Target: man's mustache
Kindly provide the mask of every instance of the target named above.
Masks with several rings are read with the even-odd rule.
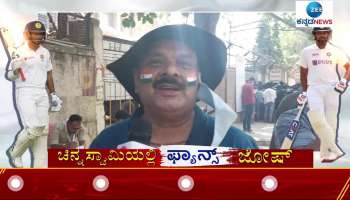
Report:
[[[324,40],[328,38],[327,36],[320,36],[319,39],[323,39]]]
[[[165,76],[161,76],[157,81],[156,79],[153,83],[153,88],[157,88],[159,85],[164,84],[169,84],[174,85],[177,89],[182,90],[184,90],[186,88],[186,84],[184,80],[182,80],[182,81],[177,78],[176,78],[172,76],[164,75]]]

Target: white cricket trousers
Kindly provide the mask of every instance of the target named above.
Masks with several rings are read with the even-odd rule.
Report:
[[[307,90],[307,96],[308,100],[309,110],[308,116],[312,127],[320,139],[320,151],[321,157],[327,157],[330,153],[334,153],[338,155],[342,154],[342,152],[337,145],[337,136],[338,116],[338,112],[340,100],[340,94],[334,90],[335,84],[325,84],[323,85],[309,86]]]
[[[47,167],[47,141],[48,133],[47,129],[49,121],[48,108],[49,110],[49,101],[46,89],[44,88],[23,87],[21,88],[16,88],[16,103],[17,107],[23,127],[21,131],[18,135],[13,147],[12,153],[14,157],[22,156],[25,151],[30,147],[33,155],[33,167],[39,168],[43,167]]]

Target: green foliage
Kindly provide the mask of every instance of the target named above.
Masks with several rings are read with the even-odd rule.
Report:
[[[282,70],[288,70],[296,66],[295,64],[299,58],[299,54],[303,48],[312,43],[309,36],[302,32],[285,24],[286,22],[290,24],[294,24],[294,15],[288,13],[284,13],[279,15],[283,20],[283,22],[274,18],[267,14],[263,14],[262,18],[261,29],[259,30],[254,51],[257,52],[259,58],[255,62],[251,63],[255,68],[257,70],[264,73],[270,68],[275,67],[279,67],[284,69]]]
[[[152,12],[150,13],[122,13],[121,16],[122,22],[122,26],[128,28],[133,28],[135,27],[137,22],[142,22],[142,24],[144,24],[148,23],[153,24],[155,19],[157,18],[157,14]]]

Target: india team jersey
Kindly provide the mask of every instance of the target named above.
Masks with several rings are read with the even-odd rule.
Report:
[[[328,43],[324,49],[320,49],[316,44],[309,46],[303,49],[300,60],[299,59],[298,65],[308,69],[308,85],[333,84],[339,81],[336,66],[338,63],[338,69],[340,77],[343,77],[345,72],[344,66],[348,61],[345,54],[339,50],[339,49]]]
[[[40,47],[35,51],[30,49],[26,43],[25,45],[21,46],[16,53],[19,57],[11,61],[11,65],[12,69],[16,68],[21,67],[24,74],[25,80],[23,80],[20,78],[16,79],[16,88],[27,87],[45,88],[46,83],[47,79],[47,72],[52,70],[52,66],[50,58],[50,54],[48,50],[40,45]]]

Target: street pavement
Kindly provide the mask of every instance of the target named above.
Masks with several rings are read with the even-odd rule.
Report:
[[[254,138],[260,150],[261,149],[268,149],[269,147],[272,135],[272,132],[274,124],[270,123],[260,122],[253,122],[251,126],[252,126],[252,132],[250,133],[246,132],[246,133]],[[242,130],[243,130],[243,124],[241,123],[234,123],[234,126]]]

